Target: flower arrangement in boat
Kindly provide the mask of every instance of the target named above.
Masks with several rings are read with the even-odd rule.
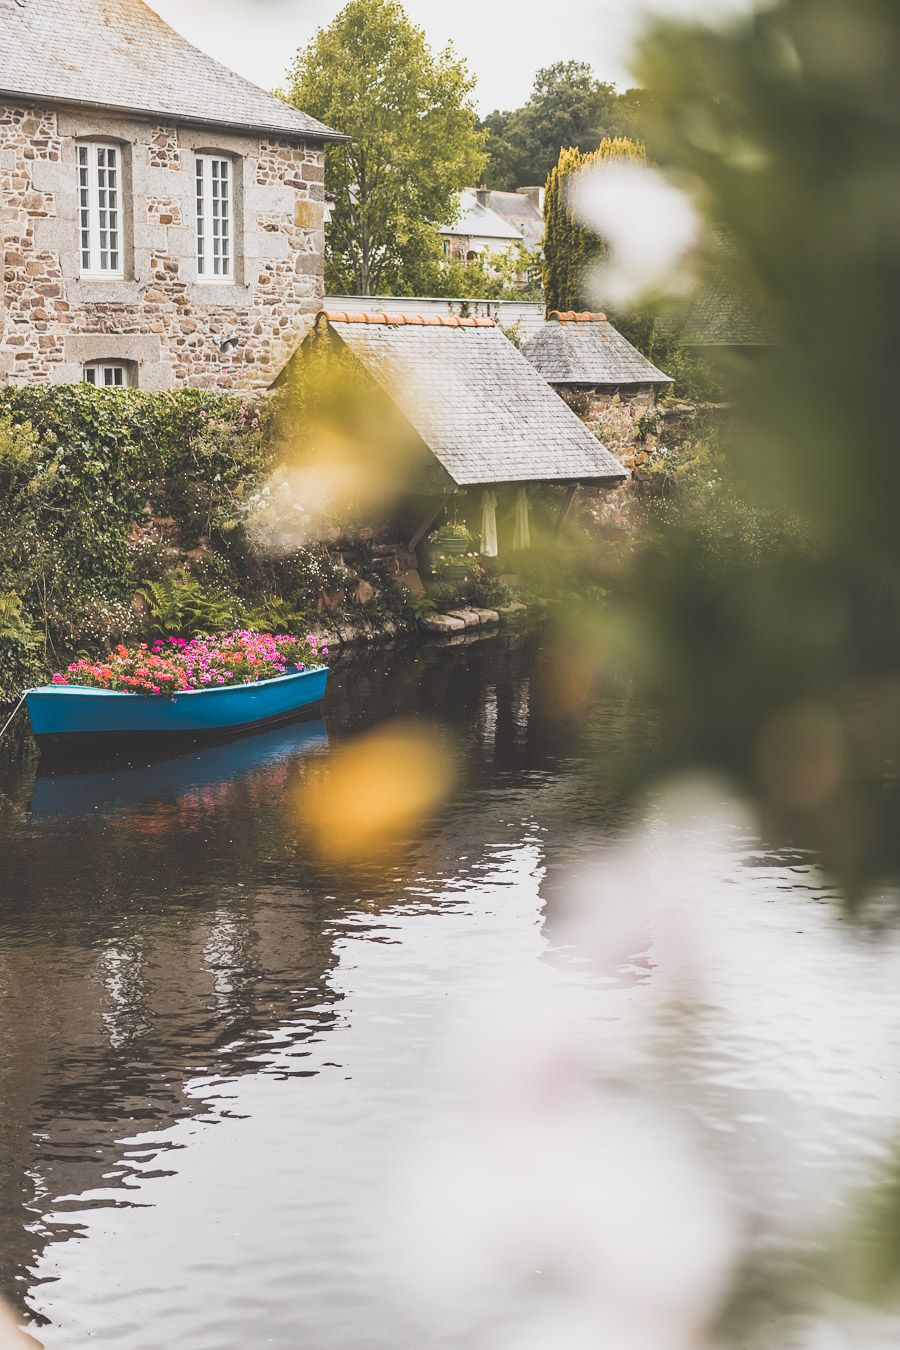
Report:
[[[271,635],[242,630],[190,639],[171,638],[133,647],[118,645],[102,662],[81,658],[53,676],[53,685],[76,686],[142,694],[163,695],[259,682],[321,666],[327,663],[329,649],[313,633],[301,638],[288,635]]]

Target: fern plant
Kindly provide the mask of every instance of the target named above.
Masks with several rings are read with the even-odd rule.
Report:
[[[152,637],[180,636],[189,637],[213,632],[234,626],[242,617],[240,601],[224,592],[207,589],[183,567],[168,572],[157,581],[146,581],[137,592],[148,604]]]
[[[258,632],[268,634],[295,634],[305,630],[309,625],[308,613],[291,602],[279,596],[268,596],[246,611],[245,617],[248,627]]]
[[[0,592],[0,643],[15,645],[31,650],[35,648],[39,642],[39,636],[23,611],[21,598],[14,592]]]

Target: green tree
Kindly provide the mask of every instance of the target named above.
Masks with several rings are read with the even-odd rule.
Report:
[[[545,229],[543,274],[547,312],[590,309],[585,280],[585,266],[597,258],[600,245],[596,236],[576,221],[569,207],[571,189],[576,176],[607,160],[626,157],[641,161],[645,160],[645,150],[642,144],[622,137],[604,139],[598,148],[585,155],[577,146],[563,149],[548,178],[545,199]]]
[[[487,178],[491,187],[505,189],[544,183],[564,147],[574,147],[586,152],[595,148],[603,138],[625,134],[634,126],[639,90],[620,94],[613,85],[597,79],[588,63],[571,60],[538,70],[529,100],[520,108],[512,111],[494,111],[484,119],[483,128],[487,131],[489,160]]]
[[[288,101],[347,133],[353,140],[329,151],[325,186],[333,201],[326,256],[326,286],[332,290],[370,294],[402,287],[404,272],[414,260],[439,254],[438,224],[454,216],[457,191],[479,179],[485,159],[471,95],[475,80],[450,46],[436,56],[429,48],[423,31],[410,23],[399,0],[351,0],[328,27],[321,29],[309,45],[299,52],[289,72]]]

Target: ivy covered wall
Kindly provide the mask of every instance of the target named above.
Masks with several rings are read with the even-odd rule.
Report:
[[[347,578],[343,562],[318,545],[296,550],[287,558],[266,558],[253,549],[246,525],[249,504],[274,466],[271,404],[190,389],[174,392],[108,391],[85,385],[0,387],[0,700],[7,699],[78,651],[87,651],[170,624],[173,631],[247,621],[263,626],[297,624],[314,611],[322,594],[339,587]]]

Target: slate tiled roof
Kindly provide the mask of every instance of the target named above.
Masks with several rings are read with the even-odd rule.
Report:
[[[36,101],[101,107],[122,112],[140,112],[197,125],[212,125],[323,140],[343,139],[323,124],[279,100],[192,46],[140,0],[0,0],[0,95],[24,95]]]
[[[713,231],[710,241],[710,252],[704,281],[686,304],[675,309],[667,324],[668,329],[686,346],[747,346],[754,347],[772,345],[778,341],[778,326],[776,316],[766,312],[751,300],[746,291],[746,274],[736,243],[728,231],[720,228]]]
[[[326,324],[390,396],[457,486],[493,483],[554,481],[620,482],[627,477],[627,472],[538,374],[491,320],[450,316],[364,315],[341,312],[319,315],[317,331]]]
[[[679,330],[680,341],[687,346],[767,346],[777,342],[777,327],[772,317],[756,311],[745,299],[726,286],[713,283],[701,291],[689,304],[683,324]]]
[[[552,385],[621,386],[671,383],[671,379],[658,369],[617,331],[604,314],[553,311],[538,333],[523,345],[523,354]]]
[[[523,233],[518,227],[487,206],[480,204],[474,189],[464,189],[459,196],[459,210],[457,218],[452,224],[441,227],[440,233],[445,236],[481,237],[507,241],[511,244],[523,241]]]
[[[490,190],[487,194],[487,204],[490,209],[521,232],[525,245],[530,251],[537,252],[542,248],[545,224],[543,212],[536,200],[525,191],[510,191]]]

